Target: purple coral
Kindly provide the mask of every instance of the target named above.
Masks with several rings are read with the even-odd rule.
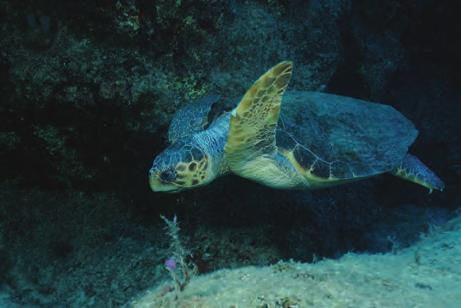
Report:
[[[164,266],[169,270],[175,270],[176,268],[176,264],[177,266],[175,259],[171,257],[171,258],[166,259],[164,263]]]

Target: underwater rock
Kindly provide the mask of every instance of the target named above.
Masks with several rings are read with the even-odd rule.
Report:
[[[393,254],[371,255],[350,253],[337,260],[324,260],[311,264],[305,264],[293,262],[281,262],[268,267],[246,267],[233,270],[225,269],[194,278],[182,293],[165,292],[165,284],[158,286],[131,302],[130,307],[182,307],[195,306],[202,307],[235,306],[252,307],[305,307],[360,306],[405,307],[419,305],[426,307],[442,306],[447,307],[456,306],[461,300],[461,293],[452,288],[461,283],[461,273],[459,266],[461,259],[461,219],[458,217],[447,223],[442,232],[434,232],[412,247]]]
[[[346,1],[333,1],[327,5],[314,2],[285,8],[282,4],[271,6],[250,2],[230,2],[226,5],[209,6],[204,2],[181,2],[159,1],[153,8],[134,1],[101,2],[97,4],[85,2],[70,4],[60,3],[53,6],[46,2],[13,3],[2,1],[2,12],[5,17],[1,24],[2,61],[7,65],[6,81],[9,86],[7,101],[7,127],[10,131],[19,130],[17,148],[27,149],[22,160],[29,162],[28,169],[39,168],[48,175],[46,182],[30,178],[28,182],[70,187],[86,181],[96,182],[100,178],[109,178],[106,165],[117,159],[107,149],[119,156],[147,155],[136,149],[117,148],[109,145],[123,143],[122,135],[150,136],[159,143],[163,141],[165,129],[175,111],[188,100],[213,92],[233,97],[241,95],[259,72],[280,59],[291,58],[300,64],[294,86],[306,89],[319,89],[329,82],[341,57],[340,33],[336,23],[346,9]],[[65,167],[53,168],[63,157],[56,159],[31,132],[32,128],[43,130],[48,128],[59,131],[67,151],[73,152],[72,159],[77,168],[85,171],[78,174]],[[94,151],[90,153],[78,144],[95,144]],[[32,156],[45,156],[38,167]],[[99,133],[89,136],[85,126]],[[9,151],[7,158],[18,156],[14,151]],[[108,146],[99,147],[101,137]],[[18,173],[15,177],[21,182],[24,178]],[[84,28],[77,26],[83,22],[88,25]]]

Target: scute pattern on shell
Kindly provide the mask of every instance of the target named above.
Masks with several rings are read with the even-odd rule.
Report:
[[[307,92],[289,91],[284,94],[276,136],[276,143],[279,148],[286,151],[292,151],[297,162],[305,169],[322,178],[349,179],[360,177],[365,177],[390,171],[401,163],[410,146],[417,136],[417,132],[412,123],[392,107],[388,105],[373,103],[357,99],[330,94],[315,92]]]

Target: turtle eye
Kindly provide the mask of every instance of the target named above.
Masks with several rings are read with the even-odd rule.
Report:
[[[176,178],[176,174],[175,170],[169,169],[166,170],[160,173],[159,177],[161,181],[166,182],[173,182]]]

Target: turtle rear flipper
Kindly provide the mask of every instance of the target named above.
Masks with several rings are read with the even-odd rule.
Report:
[[[292,62],[285,61],[276,65],[259,78],[246,93],[238,105],[232,112],[227,140],[224,151],[226,161],[230,169],[237,174],[246,177],[246,173],[252,173],[247,169],[247,164],[264,157],[273,159],[277,152],[275,134],[280,112],[280,108],[282,97],[288,85],[292,72]]]
[[[441,191],[445,188],[445,186],[442,180],[416,157],[410,154],[407,154],[401,164],[391,172],[394,175],[423,186],[429,189],[430,192],[435,189]]]

